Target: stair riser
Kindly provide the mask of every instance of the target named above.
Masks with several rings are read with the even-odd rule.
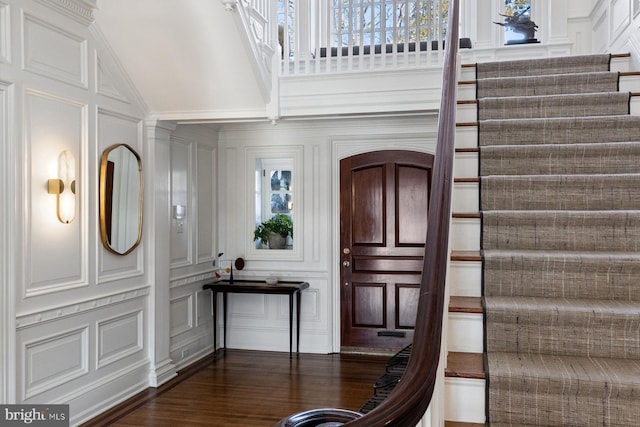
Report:
[[[640,118],[631,116],[618,116],[614,117],[601,117],[597,120],[580,118],[519,120],[513,120],[498,122],[485,122],[480,125],[482,132],[478,139],[480,145],[484,147],[489,146],[506,146],[516,145],[520,146],[532,144],[566,144],[604,143],[626,141],[640,141]]]
[[[606,251],[636,252],[640,250],[640,213],[624,211],[606,214],[599,212],[556,213],[551,211],[544,215],[536,213],[512,211],[502,212],[490,211],[483,214],[483,249],[528,250]]]
[[[610,64],[610,71],[619,72],[626,72],[630,71],[630,57],[617,57],[611,59]],[[476,67],[462,67],[461,72],[459,78],[460,81],[470,81],[476,79]],[[475,90],[474,94],[472,99],[476,98],[475,97]]]
[[[472,313],[454,313],[448,314],[448,328],[447,333],[448,351],[480,353],[484,352],[483,327],[483,315]]]
[[[474,423],[485,423],[485,397],[486,393],[484,380],[457,378],[445,378],[445,418],[449,421],[454,421]]]
[[[640,92],[640,76],[633,76],[621,76],[619,79],[619,91],[624,92]],[[458,100],[472,100],[476,99],[476,94],[477,88],[476,84],[461,84],[458,88]],[[475,76],[468,81],[475,81]]]
[[[474,148],[478,147],[478,130],[477,126],[458,126],[456,129],[456,135],[455,148]],[[458,118],[459,123],[461,118]],[[475,122],[475,117],[472,121]],[[460,112],[460,106],[459,109]]]
[[[456,153],[455,157],[454,168],[454,178],[478,178],[478,153],[471,153],[463,152],[461,153]]]
[[[466,213],[479,212],[479,184],[475,183],[455,182],[452,195],[452,208],[453,212]]]
[[[473,122],[478,120],[478,112],[476,104],[463,104],[457,106],[457,116],[456,118],[458,122]],[[632,115],[636,116],[640,116],[640,96],[632,96],[630,102],[628,111],[627,111],[623,111],[616,114],[626,114],[628,112]],[[573,117],[573,114],[568,114],[564,117]],[[543,117],[540,115],[536,115],[535,117]]]
[[[476,251],[480,249],[480,219],[453,218],[451,226],[450,243],[452,250],[465,251],[469,250],[472,251]]]
[[[590,256],[570,255],[559,253],[526,253],[501,256],[487,250],[485,255],[484,268],[485,296],[498,296],[597,299],[627,301],[640,301],[640,289],[637,285],[640,281],[640,256],[616,256],[607,254]],[[560,275],[555,271],[563,271]]]
[[[632,210],[640,206],[640,175],[628,176],[615,176],[594,177],[586,176],[508,177],[493,176],[483,180],[481,200],[483,210]]]
[[[487,299],[487,351],[554,355],[561,356],[582,356],[627,359],[640,359],[640,342],[637,338],[640,330],[640,303],[585,301],[580,305],[559,302],[555,305],[548,303],[548,298],[539,298],[535,300],[528,298],[515,299],[517,306],[511,301],[515,298],[497,298]]]
[[[553,406],[558,413],[563,413],[573,414],[571,426],[583,426],[604,425],[614,427],[625,427],[637,425],[638,420],[626,409],[637,404],[637,398],[629,397],[622,399],[607,399],[604,403],[601,399],[591,396],[575,396],[571,390],[564,394],[547,393],[543,398],[554,401]],[[539,425],[540,420],[538,412],[531,402],[535,400],[530,391],[509,390],[502,392],[509,395],[502,398],[511,402],[512,409],[509,415],[498,416],[491,414],[491,425],[501,423],[509,423],[514,426],[529,425]],[[554,423],[548,422],[545,427],[566,427],[565,423]],[[532,388],[544,389],[544,386],[532,384]],[[584,389],[589,388],[590,384],[580,384]],[[612,393],[605,390],[602,395],[608,396]],[[542,413],[547,410],[546,406],[538,410]],[[494,392],[490,392],[492,397]]]
[[[631,174],[640,172],[636,159],[640,156],[640,142],[606,143],[579,144],[490,146],[481,148],[481,159],[480,172],[481,176],[494,175],[559,175],[598,174]]]
[[[480,297],[482,292],[481,286],[482,280],[482,262],[466,261],[452,261],[450,265],[449,273],[450,295],[457,296]]]

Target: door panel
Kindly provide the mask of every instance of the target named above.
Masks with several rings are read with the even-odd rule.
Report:
[[[429,188],[423,184],[429,182],[429,178],[430,170],[411,166],[397,165],[396,170],[396,186],[397,202],[396,215],[397,246],[407,245],[410,246],[424,246],[426,238],[427,223],[423,218],[428,209]]]
[[[341,307],[342,347],[391,349],[405,346],[412,341],[423,262],[431,171],[433,156],[421,153],[405,151],[381,151],[351,157],[341,161],[341,260]]]
[[[352,189],[352,201],[351,212],[353,228],[352,231],[352,245],[375,245],[384,246],[385,242],[384,238],[386,233],[384,196],[385,180],[385,170],[384,166],[378,166],[352,171],[352,177],[353,184]]]

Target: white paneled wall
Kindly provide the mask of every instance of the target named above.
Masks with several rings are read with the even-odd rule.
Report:
[[[2,320],[0,371],[2,378],[0,402],[67,403],[71,404],[71,423],[75,424],[146,388],[149,383],[149,297],[152,287],[147,246],[143,244],[128,256],[115,256],[102,248],[98,216],[98,179],[100,158],[103,150],[113,144],[126,143],[141,154],[144,168],[144,106],[119,72],[109,48],[90,28],[93,2],[12,0],[3,0],[0,4],[0,132],[2,181],[0,285]],[[61,223],[56,217],[56,196],[47,193],[47,179],[57,178],[58,157],[64,149],[75,157],[76,188],[75,220],[68,224]]]
[[[217,243],[217,129],[198,125],[183,125],[176,128],[170,138],[170,202],[172,214],[170,220],[170,324],[169,329],[171,358],[178,368],[185,366],[213,350],[213,333],[212,300],[211,291],[202,291],[202,285],[214,280],[214,267],[211,262],[217,261],[218,248]],[[172,208],[177,205],[185,206],[186,212],[184,219],[175,219]]]

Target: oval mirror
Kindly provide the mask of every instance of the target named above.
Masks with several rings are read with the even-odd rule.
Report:
[[[142,169],[140,157],[132,148],[125,144],[116,144],[105,150],[102,156],[100,168],[100,191],[99,198],[101,239],[105,248],[114,254],[125,255],[131,252],[140,242],[142,234]]]

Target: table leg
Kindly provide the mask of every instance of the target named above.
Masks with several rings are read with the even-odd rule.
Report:
[[[226,350],[226,346],[227,324],[227,292],[223,292],[223,344],[222,348]]]
[[[299,347],[300,329],[301,297],[301,292],[299,289],[297,292],[296,290],[297,307],[296,320],[297,324],[296,331],[296,337],[297,351],[299,354]]]
[[[292,354],[292,347],[293,327],[293,293],[289,293],[289,317],[290,347],[290,358]]]
[[[215,355],[217,348],[217,294],[215,290],[211,289],[212,295],[213,317],[213,351]]]

